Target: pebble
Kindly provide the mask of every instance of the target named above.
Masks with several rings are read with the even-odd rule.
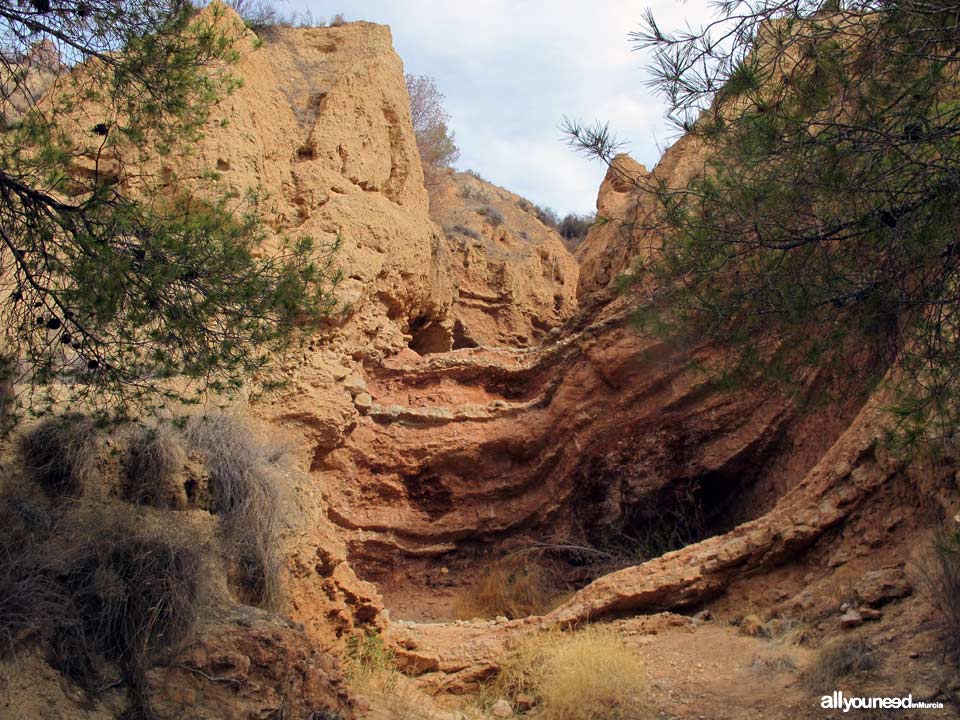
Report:
[[[849,629],[850,628],[854,628],[863,624],[863,616],[859,613],[853,610],[849,610],[840,617],[841,627]]]

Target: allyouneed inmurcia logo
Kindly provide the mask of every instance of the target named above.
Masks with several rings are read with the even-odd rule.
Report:
[[[842,691],[836,690],[831,695],[821,696],[821,708],[839,710],[845,713],[853,709],[943,709],[943,703],[932,701],[913,701],[912,694],[902,697],[845,697]]]

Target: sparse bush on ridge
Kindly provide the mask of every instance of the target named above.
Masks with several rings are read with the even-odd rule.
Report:
[[[227,4],[235,10],[248,28],[256,32],[277,28],[324,27],[328,26],[333,27],[344,25],[347,21],[342,13],[335,14],[329,21],[319,18],[314,18],[309,9],[290,12],[284,12],[280,7],[284,0],[228,0]]]
[[[551,228],[555,228],[559,222],[559,218],[556,212],[551,208],[544,206],[534,205],[533,209],[536,216],[541,223]]]
[[[288,448],[282,445],[267,442],[257,436],[247,419],[239,416],[222,414],[194,418],[187,426],[188,441],[203,454],[209,477],[212,512],[219,515],[226,548],[233,561],[235,573],[232,584],[244,601],[264,608],[275,609],[280,601],[280,578],[283,564],[278,543],[283,518],[290,509],[290,500],[285,491],[285,480],[279,466]]]
[[[460,187],[459,196],[464,199],[468,199],[477,200],[483,203],[489,203],[492,201],[492,197],[489,192],[482,188],[477,188],[469,184],[465,184]]]
[[[445,230],[449,233],[458,233],[476,240],[481,240],[481,235],[474,230],[465,226],[457,224]]]
[[[498,227],[504,223],[504,217],[500,212],[491,206],[484,206],[476,210],[477,213],[484,217],[486,222],[494,227]]]
[[[411,118],[424,171],[426,182],[431,183],[436,172],[440,169],[453,166],[461,153],[455,143],[455,135],[449,128],[450,116],[443,107],[444,95],[439,90],[434,79],[428,76],[407,74],[405,78],[410,100]]]
[[[624,720],[652,715],[645,707],[646,675],[642,662],[636,653],[628,647],[615,631],[608,627],[593,625],[575,632],[547,631],[522,639],[501,661],[499,674],[493,684],[494,695],[516,698],[520,693],[532,697],[538,705],[536,717],[541,720]]]

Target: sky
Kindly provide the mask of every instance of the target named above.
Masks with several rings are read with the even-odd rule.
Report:
[[[647,85],[646,56],[628,41],[627,33],[640,28],[644,8],[651,7],[659,25],[665,29],[702,25],[711,15],[709,0],[330,0],[288,0],[280,6],[285,11],[309,10],[314,19],[329,18],[340,12],[348,20],[366,20],[391,26],[394,45],[408,73],[432,76],[443,94],[461,156],[456,167],[475,170],[487,179],[538,204],[551,207],[561,214],[592,212],[606,167],[599,161],[587,159],[564,144],[559,126],[565,116],[587,122],[608,122],[618,137],[629,142],[624,150],[651,169],[677,132],[664,118],[665,106]]]

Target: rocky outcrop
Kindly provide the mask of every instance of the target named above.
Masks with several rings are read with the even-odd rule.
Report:
[[[576,249],[576,256],[580,263],[578,297],[585,299],[600,292],[606,295],[612,288],[620,275],[629,270],[633,262],[644,257],[658,245],[659,237],[653,213],[657,204],[651,193],[662,181],[669,187],[680,188],[702,169],[706,159],[700,141],[691,136],[683,136],[667,150],[654,169],[649,171],[626,154],[617,155],[611,163],[598,193],[597,202],[597,220],[591,227],[586,238]]]
[[[329,516],[347,541],[351,563],[369,578],[393,568],[398,558],[435,557],[477,546],[629,532],[683,508],[675,504],[689,499],[715,510],[728,507],[738,494],[788,470],[802,476],[817,458],[793,451],[808,419],[794,412],[791,403],[770,388],[757,387],[735,394],[717,392],[691,361],[709,362],[713,351],[705,347],[688,354],[641,335],[626,323],[627,316],[616,304],[564,339],[536,351],[469,349],[423,359],[411,353],[399,355],[370,372],[365,387],[371,401],[343,446],[326,455],[314,469],[328,490]],[[821,426],[824,447],[840,432],[842,424]]]
[[[453,302],[454,348],[481,346],[524,347],[538,345],[577,309],[576,294],[578,267],[557,233],[539,220],[531,203],[470,173],[441,171],[430,188],[432,217],[443,227],[452,256],[451,273],[456,290]]]

